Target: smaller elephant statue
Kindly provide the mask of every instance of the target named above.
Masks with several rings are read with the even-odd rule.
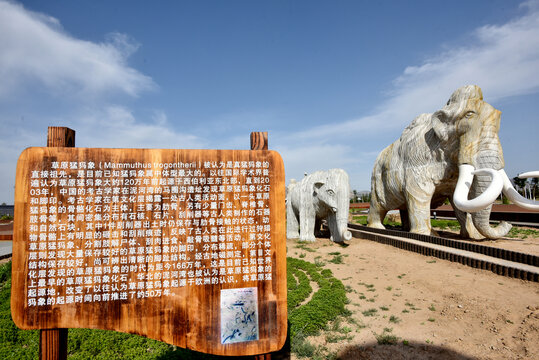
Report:
[[[349,177],[343,169],[332,169],[328,171],[320,171],[305,176],[299,183],[292,180],[287,189],[286,205],[287,213],[287,238],[298,238],[302,241],[315,241],[315,232],[319,232],[322,220],[327,219],[332,241],[340,243],[353,238],[347,228],[349,209],[349,196],[350,192]]]

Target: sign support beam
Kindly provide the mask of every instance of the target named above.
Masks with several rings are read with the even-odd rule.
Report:
[[[67,360],[67,351],[68,329],[64,328],[59,329],[44,329],[40,330],[40,345],[39,356],[40,360]],[[75,131],[66,127],[48,127],[47,142],[47,147],[75,147]]]

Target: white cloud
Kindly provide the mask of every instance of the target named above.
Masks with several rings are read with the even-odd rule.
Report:
[[[115,92],[136,96],[142,91],[156,87],[151,78],[126,65],[127,59],[139,46],[125,35],[117,33],[109,34],[108,42],[96,43],[73,38],[63,31],[58,20],[51,17],[26,10],[20,5],[0,0],[0,79],[0,100],[13,96],[18,91],[24,90],[24,86],[33,87],[38,84],[60,95],[72,94],[82,96],[100,96],[104,93]]]
[[[370,173],[377,153],[367,153],[360,151],[364,142],[355,139],[368,137],[373,144],[378,138],[380,150],[391,143],[380,139],[389,132],[399,133],[418,115],[435,111],[443,106],[453,91],[464,85],[477,84],[482,88],[485,100],[492,103],[500,99],[537,92],[539,87],[539,1],[531,1],[523,4],[522,8],[526,11],[524,15],[501,25],[489,25],[478,28],[468,36],[468,42],[450,48],[446,45],[438,55],[428,58],[420,65],[407,67],[399,77],[394,80],[392,89],[386,94],[386,98],[368,115],[345,121],[313,127],[285,136],[287,142],[294,145],[290,147],[284,146],[280,148],[287,167],[287,178],[300,176],[304,171],[310,171],[341,167],[349,172],[352,188],[363,190],[370,188]],[[335,144],[350,144],[347,146],[340,146]]]
[[[445,50],[436,56],[426,59],[420,66],[408,66],[394,82],[394,86],[387,99],[369,115],[338,123],[315,127],[293,135],[293,137],[309,139],[323,142],[328,141],[332,142],[336,136],[344,137],[365,132],[373,134],[397,128],[402,129],[418,115],[427,112],[432,112],[442,107],[453,91],[463,85],[474,84],[481,86],[486,101],[492,102],[512,96],[536,93],[539,89],[539,1],[530,1],[523,4],[527,11],[523,16],[501,25],[486,25],[475,30],[468,38],[468,42]]]
[[[152,148],[198,148],[205,145],[205,141],[195,136],[177,131],[168,123],[166,112],[159,109],[149,110],[149,114],[140,116],[124,105],[114,103],[110,94],[137,98],[142,92],[156,88],[153,79],[128,66],[127,60],[140,46],[125,34],[117,33],[107,34],[105,42],[97,43],[74,38],[65,32],[57,19],[44,14],[32,12],[17,4],[0,0],[0,85],[0,123],[5,134],[10,136],[0,137],[0,147],[3,151],[0,166],[4,171],[0,172],[0,200],[10,202],[13,197],[13,186],[17,158],[24,148],[31,146],[46,146],[47,126],[66,126],[76,130],[76,144],[81,147]]]
[[[154,111],[152,115],[153,122],[139,123],[136,119],[135,115],[126,107],[116,105],[107,107],[103,110],[93,110],[81,115],[78,123],[74,126],[77,130],[77,146],[92,147],[137,148],[203,148],[206,144],[205,140],[196,136],[176,131],[167,123],[167,114],[161,110]]]

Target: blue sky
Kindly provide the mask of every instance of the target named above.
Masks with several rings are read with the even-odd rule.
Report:
[[[45,145],[47,126],[67,126],[76,130],[77,147],[197,148],[248,149],[250,131],[269,131],[269,147],[282,153],[287,179],[303,177],[303,173],[338,167],[348,171],[352,188],[360,191],[370,189],[370,176],[377,153],[396,139],[416,115],[441,109],[454,89],[469,83],[482,87],[485,100],[502,111],[500,135],[508,176],[539,169],[538,127],[539,81],[539,1],[334,1],[57,1],[0,1],[0,151],[1,181],[0,202],[13,203],[16,160],[25,147]]]

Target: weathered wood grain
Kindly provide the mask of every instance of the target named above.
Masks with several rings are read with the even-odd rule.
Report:
[[[66,127],[48,127],[47,143],[47,147],[75,147],[75,131]]]
[[[99,328],[138,334],[186,348],[219,355],[249,355],[273,352],[283,347],[286,336],[287,319],[286,298],[286,267],[284,166],[278,153],[270,151],[215,150],[175,150],[58,148],[28,148],[21,154],[17,167],[13,256],[12,315],[17,326],[27,329],[84,328]],[[30,289],[29,268],[30,232],[29,228],[32,171],[50,170],[52,162],[85,163],[94,162],[97,170],[106,163],[121,164],[197,164],[197,169],[201,169],[204,162],[225,163],[268,162],[269,197],[267,201],[271,242],[267,254],[271,261],[271,279],[262,281],[238,277],[232,282],[202,285],[189,285],[171,288],[169,295],[142,298],[130,297],[116,300],[32,306],[27,302]],[[257,288],[258,296],[258,340],[221,344],[221,316],[220,299],[221,289]],[[122,242],[117,246],[108,243],[107,249],[127,252],[144,247],[147,236],[133,238],[136,243]],[[240,192],[227,192],[222,195],[236,209],[242,209],[242,200],[254,196],[243,188]],[[209,201],[200,199],[192,202],[176,200],[177,210],[169,210],[168,214],[178,220],[180,211],[188,212],[187,206],[207,206]],[[144,213],[145,220],[152,221],[157,211],[135,211],[139,197],[135,201],[119,200],[119,205],[125,205],[127,213]],[[129,283],[137,283],[137,276],[142,273],[147,280],[164,271],[147,268],[128,273]],[[68,194],[60,194],[61,186],[48,183],[46,191],[64,205],[69,201]],[[164,238],[172,238],[172,228],[159,226],[162,235],[152,237],[160,251],[164,251]],[[250,248],[243,248],[239,242],[234,244],[242,262],[255,258]],[[87,220],[76,219],[73,232],[92,233],[96,237],[97,229],[86,230]],[[99,256],[85,254],[80,268],[88,269]],[[90,248],[84,239],[73,238],[74,251]],[[153,173],[150,180],[158,184],[165,176],[162,171]],[[239,173],[234,181],[247,185],[248,174]],[[78,170],[67,168],[66,173],[67,179],[77,179]],[[59,225],[54,231],[56,240],[67,234]],[[202,258],[200,262],[202,269],[211,269],[210,259]],[[57,224],[67,223],[67,213],[57,215]],[[242,233],[243,238],[258,238],[258,231]],[[253,217],[256,224],[262,225],[264,216],[260,213]],[[138,176],[129,176],[110,179],[136,181]],[[220,181],[231,181],[232,177],[220,174]],[[74,197],[77,201],[86,202],[87,195]],[[202,170],[203,176],[209,177],[209,170]],[[185,237],[178,236],[179,243],[185,243]],[[89,280],[88,286],[95,286],[95,280]],[[50,238],[40,242],[46,247]],[[187,257],[196,256],[192,251]],[[166,212],[160,209],[160,217]],[[114,221],[108,220],[109,228]],[[58,287],[59,293],[66,289]],[[85,186],[75,186],[79,190]],[[111,219],[114,212],[110,210]]]
[[[44,329],[40,330],[40,347],[39,356],[40,360],[63,360],[67,359],[67,352],[68,330],[69,329],[64,328],[60,329]],[[47,140],[47,147],[75,147],[75,131],[66,127],[48,127]]]
[[[250,142],[251,150],[268,150],[268,133],[266,132],[252,132],[250,135]]]
[[[40,344],[39,359],[44,360],[58,360],[67,359],[67,351],[68,329],[64,328],[60,329],[44,329],[40,330]]]

